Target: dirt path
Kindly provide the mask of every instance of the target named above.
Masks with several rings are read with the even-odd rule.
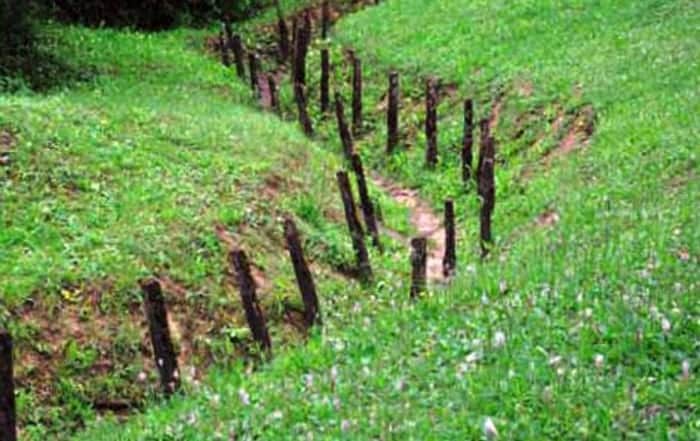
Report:
[[[441,220],[433,210],[431,206],[419,197],[417,190],[404,188],[376,173],[372,173],[371,178],[375,185],[383,190],[398,202],[408,207],[410,211],[410,221],[419,236],[428,238],[429,246],[427,264],[427,277],[430,282],[442,282],[446,279],[443,274],[442,262],[445,252],[445,230]],[[404,243],[409,246],[410,238],[383,227],[383,232],[396,240]]]

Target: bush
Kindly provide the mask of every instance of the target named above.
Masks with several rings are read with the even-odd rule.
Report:
[[[15,70],[25,57],[32,52],[33,43],[32,30],[29,18],[29,11],[26,3],[15,0],[0,0],[0,75],[6,75],[11,71]]]

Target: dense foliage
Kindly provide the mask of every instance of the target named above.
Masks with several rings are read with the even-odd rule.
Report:
[[[28,17],[28,8],[20,2],[13,0],[0,0],[0,76],[7,74],[9,70],[15,69],[27,53],[31,50],[32,44],[32,35],[31,28]]]

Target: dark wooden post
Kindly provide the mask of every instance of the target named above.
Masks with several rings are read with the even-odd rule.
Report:
[[[304,257],[298,230],[294,222],[290,217],[284,220],[284,231],[287,245],[304,305],[304,318],[306,326],[310,327],[317,323],[321,324],[321,317],[319,303],[313,278],[306,261]]]
[[[298,111],[300,124],[302,127],[305,134],[310,137],[314,135],[312,123],[308,113],[307,106],[307,102],[305,90],[305,86],[301,83],[295,83],[294,88],[294,93]]]
[[[413,238],[411,241],[411,256],[412,274],[410,294],[411,298],[415,298],[425,291],[427,283],[427,239],[423,237],[418,238]]]
[[[436,79],[434,77],[430,77],[426,83],[426,109],[425,132],[427,142],[426,155],[426,165],[431,168],[437,164],[438,151],[437,128],[437,106],[438,102],[437,85]]]
[[[251,50],[248,55],[249,66],[250,78],[250,82],[251,88],[257,98],[259,92],[258,89],[258,74],[259,60],[257,54]]]
[[[231,61],[229,55],[228,44],[223,31],[219,32],[219,44],[222,63],[225,67],[230,67]]]
[[[321,112],[324,113],[328,112],[330,108],[330,57],[328,48],[321,48],[321,70],[320,89],[321,87],[320,96],[320,102]]]
[[[454,202],[451,200],[446,200],[444,205],[445,211],[445,254],[443,260],[443,274],[445,278],[453,277],[456,267],[456,236],[455,221]]]
[[[276,12],[278,20],[277,24],[278,26],[278,41],[279,57],[281,62],[285,62],[289,56],[289,32],[282,10],[279,0],[275,0],[275,4]]]
[[[484,159],[479,174],[478,192],[481,198],[480,225],[480,233],[482,253],[482,258],[489,254],[489,246],[492,242],[492,238],[491,223],[493,211],[495,207],[495,177],[494,173],[495,159],[495,143],[493,137],[489,136],[484,142],[484,145],[481,150],[480,159],[483,154]]]
[[[267,75],[268,86],[270,97],[270,106],[273,111],[280,111],[279,104],[279,100],[277,86],[275,79],[274,74],[271,73]]]
[[[330,25],[330,11],[329,0],[324,0],[322,6],[322,37],[324,40],[328,38],[328,33]]]
[[[362,114],[362,72],[361,61],[353,51],[352,59],[353,63],[353,78],[352,83],[353,87],[352,102],[352,122],[353,120],[352,132],[354,136],[358,136],[361,132],[363,119]]]
[[[473,137],[474,125],[473,121],[474,111],[472,98],[464,101],[464,127],[462,151],[462,179],[465,184],[471,179],[473,162]]]
[[[482,118],[479,122],[480,131],[479,144],[479,157],[477,163],[476,173],[474,175],[475,179],[477,182],[477,189],[479,189],[478,185],[485,156],[485,148],[488,139],[490,135],[489,122],[488,118]],[[481,196],[481,193],[478,194]]]
[[[353,141],[352,136],[345,118],[344,106],[342,96],[337,92],[335,96],[335,106],[338,128],[343,148],[344,154],[347,160],[351,160],[352,153],[354,152]]]
[[[353,153],[351,159],[352,167],[356,177],[356,180],[360,197],[360,203],[368,233],[372,236],[373,245],[380,250],[382,249],[380,239],[377,223],[374,211],[374,206],[370,197],[362,163],[360,156],[356,153]]]
[[[297,24],[296,30],[295,47],[293,70],[293,82],[306,85],[306,58],[309,45],[311,41],[311,26],[310,17],[307,13],[302,24]]]
[[[0,328],[0,440],[5,441],[17,441],[16,420],[16,410],[13,365],[13,341],[11,336],[8,331]]]
[[[245,52],[243,46],[240,35],[234,34],[231,40],[231,45],[234,55],[234,63],[235,61],[237,75],[242,79],[245,79],[245,63],[244,56]]]
[[[140,282],[141,289],[144,293],[144,300],[145,312],[149,327],[155,362],[160,376],[162,388],[167,397],[178,390],[180,385],[180,378],[176,356],[170,333],[166,307],[160,283],[157,279],[152,278]]]
[[[345,215],[352,241],[355,251],[359,274],[362,280],[369,281],[372,276],[372,272],[367,249],[365,245],[362,227],[357,216],[357,213],[348,176],[343,170],[337,173],[337,179],[344,207]]]
[[[225,33],[226,41],[227,45],[229,45],[229,50],[230,48],[230,44],[233,37],[233,33],[231,24],[231,20],[230,15],[226,14],[223,21],[223,29]]]
[[[387,141],[387,154],[391,154],[399,143],[399,137],[398,128],[400,91],[399,90],[399,73],[393,70],[389,75],[388,103],[387,116],[387,128],[388,132]]]
[[[256,293],[255,283],[252,277],[248,260],[246,255],[243,250],[238,249],[230,252],[229,259],[236,275],[239,287],[241,299],[249,327],[255,340],[265,352],[269,355],[271,354],[271,342],[263,313],[258,301]]]

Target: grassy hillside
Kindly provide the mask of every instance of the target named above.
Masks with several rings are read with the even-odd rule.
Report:
[[[699,54],[696,29],[700,8],[692,1],[521,2],[404,0],[386,2],[341,21],[334,39],[359,51],[366,67],[368,127],[379,127],[359,142],[363,155],[380,171],[415,187],[438,207],[445,196],[456,197],[460,218],[460,275],[451,287],[412,304],[403,292],[377,285],[377,293],[350,310],[338,311],[353,323],[340,328],[332,318],[326,331],[304,347],[283,354],[251,376],[238,369],[217,371],[194,395],[153,408],[125,426],[101,423],[76,439],[170,439],[185,440],[238,439],[481,439],[486,418],[491,418],[502,439],[697,439],[700,434],[698,365],[700,324],[697,277],[700,236],[696,206],[699,192],[697,174],[698,101],[696,80]],[[461,97],[474,96],[480,117],[488,115],[501,92],[503,99],[495,132],[498,142],[496,248],[490,261],[476,262],[477,200],[459,181],[457,148],[460,137]],[[421,108],[422,76],[436,73],[455,89],[440,105],[441,163],[435,172],[422,166]],[[383,158],[383,122],[378,107],[390,67],[403,72],[405,142],[411,147],[391,158]],[[594,124],[592,137],[576,124]]]
[[[279,222],[287,213],[296,217],[325,302],[348,306],[365,295],[361,286],[337,272],[354,261],[333,174],[340,164],[337,158],[274,116],[250,109],[254,102],[248,86],[204,54],[205,32],[193,31],[147,34],[51,26],[44,29],[43,45],[83,76],[83,81],[66,85],[45,96],[29,92],[0,96],[0,153],[10,161],[1,167],[0,208],[0,322],[15,335],[19,423],[25,439],[52,439],[75,430],[105,407],[126,405],[137,409],[158,390],[137,281],[156,273],[163,281],[182,368],[188,384],[200,380],[209,364],[224,366],[241,360],[250,347],[250,339],[225,256],[232,242],[243,247],[251,257],[276,348],[304,340],[287,310],[301,304]],[[386,221],[400,231],[407,231],[404,209],[384,198]],[[391,280],[391,263],[376,273],[378,281]],[[388,243],[390,255],[404,251],[402,246]]]

